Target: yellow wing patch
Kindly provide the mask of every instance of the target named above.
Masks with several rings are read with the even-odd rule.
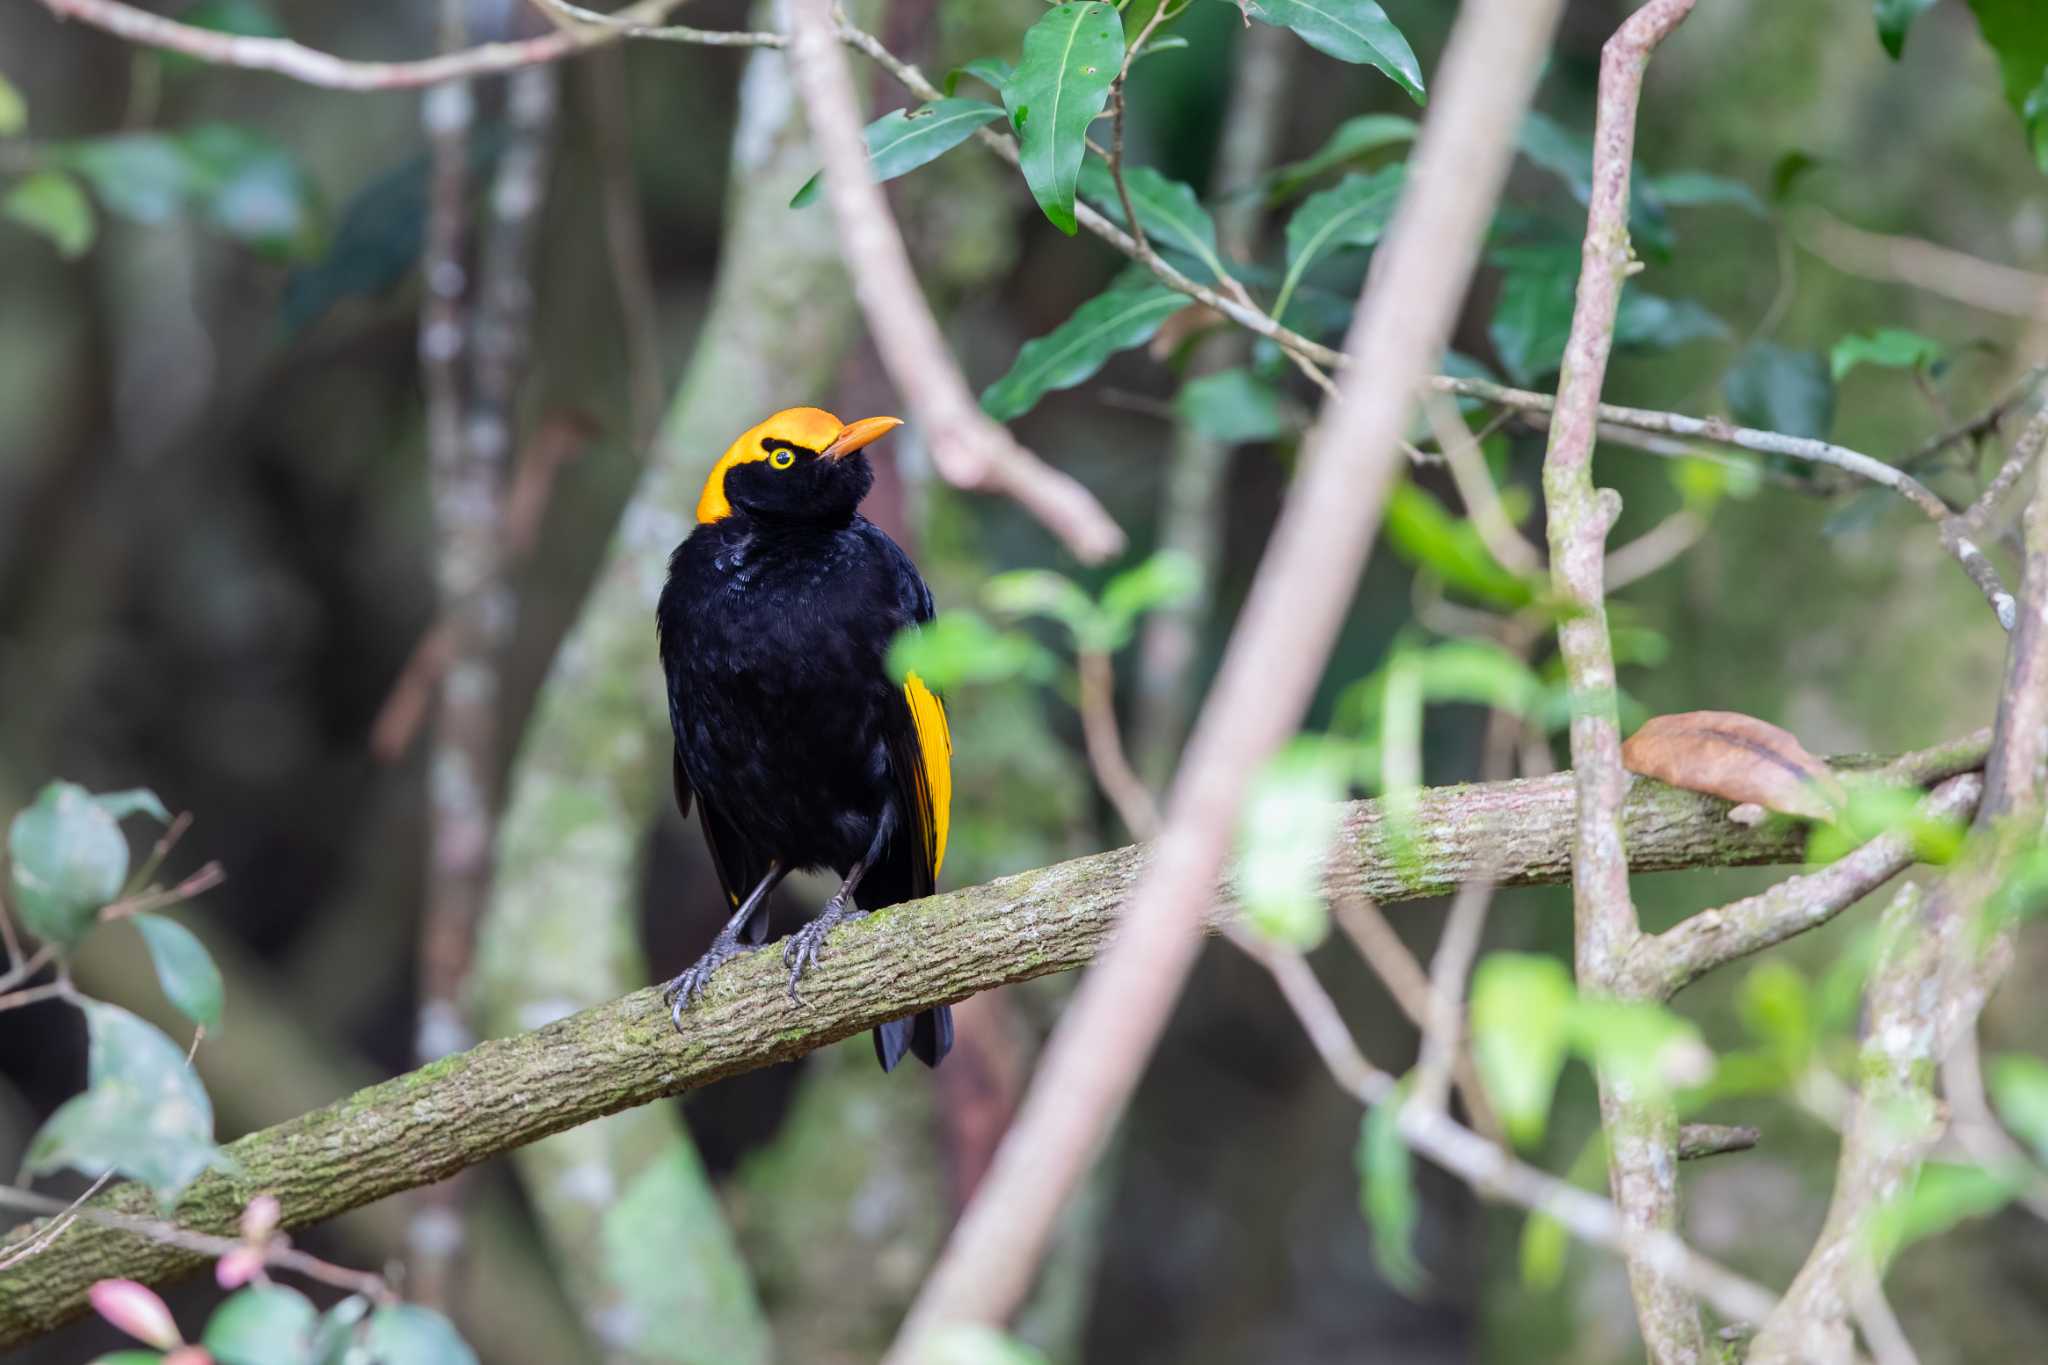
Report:
[[[904,691],[911,710],[921,757],[920,770],[916,775],[917,794],[926,800],[932,819],[932,876],[935,884],[945,855],[948,837],[951,789],[951,744],[949,728],[943,704],[914,672],[906,676]]]
[[[725,490],[726,474],[737,465],[768,459],[769,451],[762,445],[764,438],[778,439],[805,449],[818,450],[831,442],[844,427],[835,415],[818,408],[802,407],[782,410],[741,434],[711,468],[697,504],[696,515],[698,523],[712,523],[731,515],[732,507]]]

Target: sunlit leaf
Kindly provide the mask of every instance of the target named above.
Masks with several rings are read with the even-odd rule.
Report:
[[[210,1102],[180,1047],[153,1026],[121,1008],[93,1000],[83,1003],[90,1041],[87,1090],[59,1107],[31,1142],[25,1164],[37,1174],[67,1167],[93,1177],[112,1171],[148,1184],[166,1204],[202,1173],[224,1161],[212,1138],[213,1120]]]
[[[1316,152],[1302,160],[1279,167],[1269,177],[1275,198],[1288,198],[1305,183],[1315,177],[1387,146],[1412,142],[1419,130],[1419,123],[1405,116],[1377,113],[1357,116],[1344,120]]]
[[[113,1352],[95,1357],[91,1365],[159,1365],[164,1359],[163,1353],[151,1350],[132,1349]]]
[[[1098,0],[1070,0],[1045,12],[1025,34],[1021,62],[1002,88],[1003,101],[1018,139],[1020,168],[1041,209],[1055,226],[1071,236],[1078,230],[1074,202],[1090,124],[1102,111],[1124,57],[1124,35],[1117,9]]]
[[[1538,1210],[1527,1214],[1519,1244],[1519,1265],[1524,1286],[1539,1293],[1550,1293],[1562,1283],[1570,1246],[1570,1235],[1560,1221]]]
[[[1422,1213],[1410,1153],[1399,1132],[1399,1111],[1405,1096],[1405,1087],[1392,1097],[1371,1106],[1363,1118],[1356,1159],[1360,1182],[1360,1206],[1372,1230],[1375,1262],[1387,1282],[1405,1295],[1419,1296],[1428,1280],[1412,1249]]]
[[[1525,716],[1535,712],[1550,690],[1519,656],[1493,642],[1473,639],[1442,641],[1420,652],[1421,684],[1425,698],[1432,703],[1459,702],[1481,705]]]
[[[0,200],[0,214],[48,239],[65,259],[76,259],[89,250],[97,234],[97,224],[88,196],[72,176],[60,170],[48,169],[33,173],[14,184]]]
[[[906,628],[893,641],[886,660],[891,674],[899,682],[914,672],[932,688],[942,692],[961,684],[1003,681],[1015,678],[1046,680],[1057,672],[1056,660],[1036,641],[1021,632],[997,630],[974,612],[948,610],[922,626]]]
[[[1566,965],[1552,957],[1516,953],[1492,953],[1481,960],[1474,974],[1470,1010],[1474,1059],[1482,1083],[1510,1137],[1519,1145],[1530,1145],[1542,1138],[1556,1086],[1569,1049],[1575,991]]]
[[[1201,569],[1189,554],[1164,549],[1112,577],[1102,590],[1099,603],[1099,614],[1105,634],[1101,647],[1112,651],[1127,642],[1136,622],[1147,613],[1186,602],[1200,589]]]
[[[377,1309],[370,1318],[365,1339],[373,1365],[477,1365],[477,1357],[448,1320],[432,1310],[412,1304],[392,1304]]]
[[[1318,945],[1328,932],[1329,916],[1322,890],[1323,866],[1342,823],[1341,801],[1347,792],[1351,758],[1344,745],[1327,740],[1302,736],[1269,761],[1252,783],[1239,836],[1236,882],[1247,926],[1263,937],[1306,952]]]
[[[1125,186],[1148,240],[1157,248],[1185,253],[1201,263],[1219,282],[1228,274],[1218,253],[1215,224],[1190,187],[1143,166],[1128,166],[1125,172]],[[1114,222],[1125,225],[1122,203],[1107,163],[1092,158],[1083,166],[1078,183],[1081,196]]]
[[[11,137],[22,133],[27,127],[28,111],[26,101],[17,88],[6,79],[4,75],[0,75],[0,137]]]
[[[1875,16],[1879,36],[1887,52],[1895,59],[1901,56],[1908,31],[1914,20],[1935,4],[1937,0],[1874,0]]]
[[[1737,992],[1737,1011],[1745,1027],[1758,1040],[1770,1046],[1782,1060],[1788,1072],[1795,1073],[1803,1068],[1819,1041],[1811,988],[1805,976],[1795,967],[1775,957],[1760,964],[1745,976]]]
[[[950,98],[930,102],[910,110],[895,110],[868,124],[865,133],[872,178],[879,182],[891,180],[931,162],[972,135],[974,130],[1002,116],[1002,109],[979,100]],[[791,208],[802,208],[817,199],[822,188],[822,171],[808,179],[790,201]]]
[[[1049,333],[1024,344],[1010,371],[983,392],[980,405],[997,421],[1010,421],[1030,410],[1048,392],[1070,388],[1090,378],[1112,354],[1147,343],[1168,317],[1184,308],[1187,299],[1178,292],[1157,283],[1137,283],[1117,287],[1086,302],[1066,321]]]
[[[947,75],[943,84],[943,92],[949,98],[955,96],[961,77],[970,77],[982,82],[1000,95],[1014,72],[1014,66],[1004,58],[984,57],[971,60],[951,70]]]
[[[1940,343],[1912,331],[1896,328],[1884,328],[1868,335],[1852,335],[1839,340],[1830,352],[1831,377],[1837,382],[1860,364],[1886,368],[1917,369],[1937,364],[1947,352]]]
[[[2025,1181],[2024,1173],[1942,1161],[1923,1164],[1910,1190],[1879,1211],[1872,1232],[1873,1241],[1889,1252],[1944,1233],[1966,1220],[1996,1213],[2010,1203]]]
[[[13,904],[29,933],[62,947],[72,947],[93,927],[98,910],[118,897],[128,874],[130,849],[116,821],[83,787],[59,780],[43,787],[35,804],[16,815],[9,830],[10,875]]]
[[[1744,425],[1806,438],[1826,439],[1833,426],[1835,392],[1827,360],[1816,352],[1787,348],[1768,341],[1757,341],[1745,348],[1722,380],[1722,389],[1732,414]]]
[[[1403,35],[1374,0],[1243,0],[1241,7],[1251,18],[1290,28],[1314,48],[1343,61],[1374,66],[1400,85],[1419,105],[1426,100],[1422,76],[1413,51]]]
[[[1390,546],[1405,559],[1429,569],[1448,585],[1487,603],[1518,609],[1535,599],[1535,584],[1514,574],[1495,561],[1470,522],[1453,516],[1432,494],[1405,480],[1390,496],[1384,525]]]
[[[994,575],[983,584],[982,600],[991,610],[1013,617],[1041,617],[1059,622],[1078,638],[1088,634],[1097,616],[1097,605],[1084,589],[1067,577],[1051,570],[1021,569]]]
[[[138,914],[132,918],[146,943],[161,987],[167,998],[185,1016],[212,1034],[219,1031],[223,999],[223,987],[220,973],[206,949],[190,931],[176,921],[154,914]]]
[[[318,1315],[312,1303],[299,1291],[279,1284],[255,1285],[229,1296],[211,1316],[201,1342],[221,1365],[321,1365],[313,1353],[313,1336]]]
[[[1638,1094],[1665,1094],[1703,1082],[1712,1074],[1713,1060],[1695,1025],[1660,1004],[1598,997],[1580,997],[1569,1007],[1572,1046],[1602,1071],[1611,1074]]]
[[[1234,368],[1201,377],[1188,383],[1175,398],[1175,411],[1193,430],[1216,441],[1231,444],[1274,440],[1290,430],[1283,412],[1281,391],[1244,368]]]
[[[1898,786],[1851,783],[1846,804],[1838,810],[1832,823],[1816,824],[1810,836],[1806,855],[1809,862],[1823,864],[1835,861],[1878,836],[1889,833],[1903,834],[1910,840],[1916,860],[1939,864],[1951,863],[1960,853],[1965,833],[1964,823],[1952,816],[1931,816],[1923,809],[1923,792]]]
[[[2041,1161],[2048,1162],[2048,1063],[2029,1054],[2007,1053],[1992,1057],[1986,1069],[1990,1093],[2000,1117],[2013,1134],[2030,1146]]]
[[[1284,316],[1288,304],[1306,271],[1325,254],[1338,248],[1376,245],[1388,225],[1405,182],[1406,166],[1396,163],[1369,175],[1349,174],[1337,186],[1308,197],[1289,219],[1286,229],[1288,267],[1275,303],[1274,316]]]

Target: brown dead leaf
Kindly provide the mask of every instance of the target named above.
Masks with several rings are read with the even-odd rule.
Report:
[[[1778,812],[1831,822],[1847,798],[1835,776],[1787,730],[1745,714],[1719,711],[1697,711],[1653,717],[1622,745],[1623,765],[1630,771],[1686,789],[1709,793],[1739,804],[1754,803]]]

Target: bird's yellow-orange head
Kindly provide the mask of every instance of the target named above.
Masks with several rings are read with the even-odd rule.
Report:
[[[814,506],[822,510],[836,510],[850,492],[847,514],[866,491],[867,476],[863,465],[856,480],[844,460],[903,423],[895,417],[867,418],[848,424],[820,408],[798,407],[780,411],[740,435],[712,467],[696,506],[699,524],[723,521],[737,506],[766,513],[787,510],[796,515]]]

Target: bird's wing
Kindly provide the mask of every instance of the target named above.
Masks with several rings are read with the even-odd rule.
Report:
[[[903,690],[904,708],[890,721],[888,743],[892,771],[898,788],[899,808],[905,813],[911,850],[912,896],[928,895],[934,890],[945,854],[949,829],[951,790],[951,739],[943,701],[914,673],[908,675]]]

